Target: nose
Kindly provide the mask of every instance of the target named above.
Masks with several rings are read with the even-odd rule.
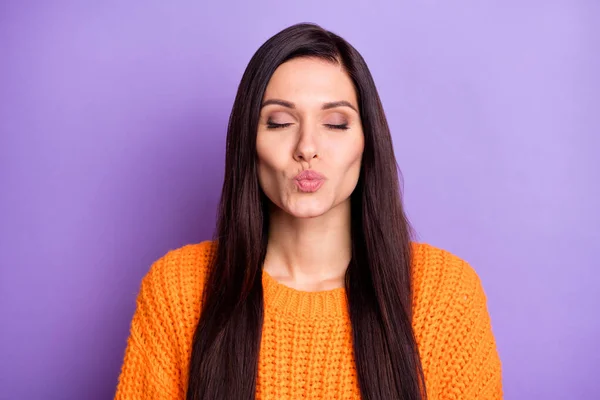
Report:
[[[303,130],[300,135],[294,154],[294,159],[299,162],[303,161],[308,162],[318,157],[317,145],[313,134],[309,132]]]

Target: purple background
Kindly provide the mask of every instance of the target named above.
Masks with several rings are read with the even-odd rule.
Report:
[[[226,123],[241,74],[254,51],[268,37],[294,22],[313,21],[344,36],[360,50],[371,68],[392,128],[397,159],[405,177],[406,207],[421,240],[449,250],[471,262],[483,281],[503,366],[506,399],[600,399],[600,333],[598,285],[600,146],[600,3],[596,1],[504,1],[502,5],[442,1],[379,3],[349,0],[315,3],[270,1],[228,2],[79,2],[0,3],[0,399],[106,399],[113,396],[139,283],[152,261],[174,247],[210,238],[223,172]]]

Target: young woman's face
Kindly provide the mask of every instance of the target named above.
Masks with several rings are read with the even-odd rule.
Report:
[[[271,202],[290,215],[301,218],[320,216],[343,203],[347,202],[358,181],[364,144],[364,139],[355,90],[350,78],[340,65],[314,58],[297,58],[280,65],[271,78],[264,95],[257,135],[258,174],[261,187]]]

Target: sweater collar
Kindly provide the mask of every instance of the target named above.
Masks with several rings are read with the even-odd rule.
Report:
[[[264,295],[265,307],[274,309],[289,316],[301,319],[307,319],[311,320],[325,318],[339,318],[348,316],[347,305],[347,301],[345,288],[340,288],[323,291],[311,292],[298,290],[287,286],[281,283],[276,280],[263,270],[262,277]]]

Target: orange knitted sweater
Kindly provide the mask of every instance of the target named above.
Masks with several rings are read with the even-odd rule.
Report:
[[[415,244],[413,261],[414,299],[413,325],[424,371],[429,400],[455,399],[484,400],[502,398],[501,369],[484,294],[479,278],[467,263],[445,251],[423,244]],[[303,292],[284,286],[263,271],[264,305],[264,318],[261,348],[258,364],[257,399],[269,400],[296,399],[360,399],[360,394],[354,364],[351,331],[344,288],[320,292]],[[131,326],[115,400],[185,399],[192,340],[201,307],[200,302],[207,265],[212,247],[210,241],[173,250],[154,263],[142,282]]]

